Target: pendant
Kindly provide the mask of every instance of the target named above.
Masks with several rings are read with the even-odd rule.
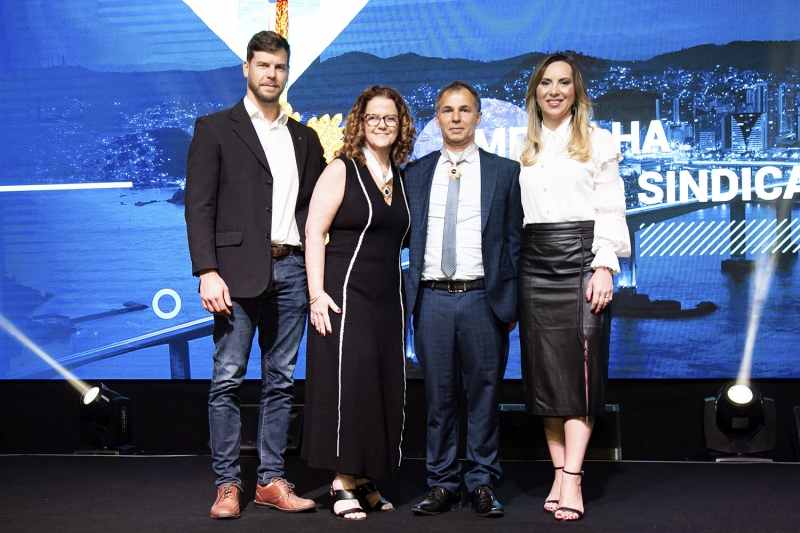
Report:
[[[390,187],[389,186],[385,186],[382,190],[383,196],[384,194],[385,199],[387,199],[391,198],[392,194],[392,191]]]
[[[451,165],[447,172],[450,179],[454,180],[460,178],[460,172],[459,168],[457,164],[452,164],[451,162]]]

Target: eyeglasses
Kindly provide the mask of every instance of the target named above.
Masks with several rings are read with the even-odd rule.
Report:
[[[399,119],[398,115],[387,115],[383,117],[373,114],[365,114],[363,117],[364,121],[370,126],[375,127],[379,125],[382,120],[388,128],[395,127],[399,124]]]

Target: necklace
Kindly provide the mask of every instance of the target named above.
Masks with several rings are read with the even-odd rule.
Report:
[[[393,173],[391,163],[389,163],[386,174],[382,170],[380,164],[377,159],[366,146],[363,149],[368,167],[378,175],[380,175],[383,182],[381,189],[383,196],[387,200],[392,198],[392,191]]]

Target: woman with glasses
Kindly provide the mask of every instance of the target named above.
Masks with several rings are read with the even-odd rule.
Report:
[[[572,56],[556,54],[545,57],[535,68],[526,93],[526,105],[529,115],[527,135],[517,146],[512,157],[521,162],[520,183],[525,224],[518,270],[519,318],[523,386],[528,413],[543,417],[545,434],[555,473],[554,482],[543,508],[560,520],[582,519],[584,511],[581,489],[582,464],[596,415],[605,414],[604,395],[609,364],[610,308],[614,290],[613,274],[620,273],[619,257],[630,256],[630,240],[625,218],[624,187],[618,171],[619,150],[610,133],[591,123],[591,103],[579,69]]]
[[[409,108],[397,90],[374,85],[360,94],[346,120],[343,147],[321,176],[312,195],[306,227],[306,260],[310,307],[306,362],[305,414],[302,456],[311,467],[329,469],[336,473],[331,486],[331,512],[342,519],[364,520],[366,510],[393,510],[393,506],[380,495],[371,479],[388,479],[399,474],[401,437],[404,421],[405,379],[404,319],[400,254],[409,229],[409,212],[398,167],[408,161],[416,134]]]

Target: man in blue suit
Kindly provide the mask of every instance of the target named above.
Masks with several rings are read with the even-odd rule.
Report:
[[[523,218],[520,196],[518,163],[479,149],[475,143],[475,129],[481,121],[481,97],[472,86],[458,80],[442,88],[437,97],[435,119],[442,132],[444,148],[419,159],[405,170],[405,179],[411,218],[407,303],[413,314],[415,349],[424,374],[427,402],[427,461],[429,492],[425,500],[413,507],[413,513],[426,516],[460,508],[460,466],[457,454],[459,427],[459,397],[462,389],[467,399],[468,427],[464,483],[469,492],[472,506],[480,516],[501,517],[505,512],[493,493],[493,483],[501,474],[498,455],[499,441],[499,390],[506,367],[509,335],[517,319],[516,277]]]

